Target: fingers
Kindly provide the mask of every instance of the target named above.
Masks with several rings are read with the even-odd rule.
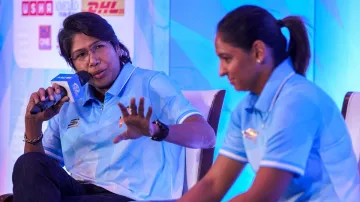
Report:
[[[28,105],[29,110],[35,105],[41,101],[45,101],[46,99],[46,92],[44,88],[40,88],[38,91],[31,94]]]
[[[116,136],[113,141],[114,144],[116,144],[123,140],[123,138],[120,134],[119,136]]]
[[[119,102],[118,105],[122,113],[123,117],[124,118],[131,115],[135,116],[137,116],[137,115],[143,118],[144,118],[145,106],[145,101],[144,97],[141,97],[139,102],[139,106],[137,110],[136,102],[135,98],[133,98],[130,100],[130,104],[131,114],[130,114],[128,110],[123,104]],[[146,119],[149,120],[150,120],[152,113],[152,109],[153,108],[149,107],[146,115]],[[122,124],[122,122],[120,122],[120,127]]]
[[[54,88],[55,93],[60,94],[61,92],[60,86],[58,84],[54,83],[52,86],[53,90]]]
[[[57,102],[61,100],[59,100],[61,97],[61,89],[59,85],[55,83],[52,86],[52,87],[47,88],[46,92],[50,100],[56,100]]]
[[[121,142],[120,141],[129,139],[128,134],[127,136],[127,131],[125,131],[125,132],[115,137],[113,141],[114,144]]]
[[[31,112],[29,111],[32,110],[35,105],[42,101],[46,101],[47,99],[51,100],[60,99],[60,96],[56,97],[55,94],[56,93],[60,92],[60,86],[54,83],[52,87],[49,87],[45,90],[44,88],[40,88],[38,91],[31,94],[29,102],[27,109],[27,112]],[[57,103],[58,104],[50,108],[43,114],[45,118],[46,117],[52,117],[53,115],[58,113],[61,107],[64,103],[65,102],[69,100],[69,99],[67,96],[63,98]],[[42,115],[39,117],[43,117]]]
[[[144,117],[144,97],[141,97],[140,100],[138,110],[138,115],[142,117]]]
[[[54,93],[57,93],[58,90],[60,94],[60,86],[57,85],[57,84],[55,85],[58,89],[56,92],[56,89],[52,87],[49,87],[45,90],[44,88],[40,88],[38,91],[38,95],[39,95],[41,101],[45,101],[47,96],[50,100],[54,100]]]
[[[131,98],[130,103],[131,115],[137,115],[137,111],[136,100],[135,98]]]
[[[38,92],[35,92],[31,94],[30,98],[29,103],[33,103],[34,105],[40,101],[40,98]]]
[[[47,88],[46,92],[50,100],[54,100],[54,89],[52,87],[48,87],[50,88]]]
[[[152,107],[150,107],[152,106],[148,107],[148,110],[146,115],[146,119],[149,120],[150,120],[152,113]]]
[[[31,94],[28,105],[26,111],[26,113],[29,113],[32,108],[36,105],[36,102],[37,104],[40,100],[39,94],[36,92],[35,92]]]
[[[59,85],[55,83],[53,83],[52,86],[53,93],[55,94],[54,97],[56,100],[56,101],[60,101],[57,99],[61,98],[62,95],[64,95],[64,93],[61,93],[62,90],[60,85]]]
[[[45,110],[43,115],[44,119],[48,120],[49,119],[56,115],[57,114],[58,114],[61,108],[65,102],[69,101],[69,97],[67,96],[66,96],[62,98],[57,104],[52,106],[53,107],[46,109],[48,110]]]
[[[118,105],[122,113],[123,117],[125,117],[129,116],[128,110],[127,109],[122,103],[118,102]]]
[[[57,114],[60,110],[64,103],[69,101],[70,100],[68,96],[64,96],[53,108],[53,109],[56,113]]]
[[[38,95],[39,95],[41,101],[45,101],[46,99],[46,93],[44,88],[40,88],[38,91]]]

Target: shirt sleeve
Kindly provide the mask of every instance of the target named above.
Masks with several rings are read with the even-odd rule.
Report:
[[[47,155],[59,161],[62,167],[64,165],[63,156],[61,146],[60,136],[58,115],[56,115],[56,116],[49,120],[48,123],[47,129],[45,131],[43,135],[43,141],[42,141],[45,152]]]
[[[317,106],[311,99],[304,96],[288,96],[287,98],[279,99],[275,105],[272,113],[272,117],[266,129],[268,138],[266,144],[264,156],[260,163],[260,167],[272,167],[288,171],[301,176],[304,175],[308,158],[315,138],[320,126],[321,120],[320,110]]]
[[[196,114],[201,115],[201,113],[194,107],[192,105],[184,96],[179,88],[170,80],[168,76],[161,72],[159,72],[151,78],[150,82],[149,93],[150,97],[151,105],[153,109],[153,113],[159,118],[159,120],[167,124],[179,124],[183,122],[187,118],[192,115]]]
[[[243,138],[242,131],[240,126],[241,124],[240,119],[241,109],[241,105],[240,105],[232,112],[230,121],[222,148],[220,149],[219,154],[238,161],[246,163],[248,161],[243,142]]]

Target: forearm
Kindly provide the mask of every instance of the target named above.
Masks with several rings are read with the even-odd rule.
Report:
[[[250,197],[248,193],[245,192],[245,193],[238,195],[230,200],[229,202],[238,202],[247,201],[258,202],[267,201],[266,199],[264,200],[259,200],[259,199],[254,197]]]
[[[266,196],[266,194],[260,193],[250,193],[249,191],[242,194],[238,195],[229,201],[232,202],[241,202],[246,201],[257,202],[261,202],[265,201],[270,202],[275,202],[279,200],[274,200],[273,197],[269,196]]]
[[[166,141],[183,146],[191,148],[213,148],[215,144],[215,133],[213,129],[205,122],[185,122],[181,124],[170,125],[169,128],[169,134],[165,140]]]
[[[35,139],[42,135],[42,122],[35,122],[30,120],[25,122],[25,133],[27,137],[27,139]],[[25,142],[24,151],[24,153],[32,152],[36,152],[45,153],[42,143],[41,139],[39,142],[34,145],[29,143]]]
[[[32,152],[36,152],[45,153],[43,146],[41,142],[37,143],[39,144],[34,145],[27,143],[25,143],[24,152],[25,153]]]
[[[221,155],[219,155],[214,164],[203,178],[188,192],[179,200],[182,201],[220,201],[225,195],[237,177],[241,172],[245,165],[245,163],[237,161]]]
[[[274,202],[279,201],[285,192],[294,176],[294,174],[288,171],[275,168],[267,167],[261,167],[258,171],[254,181],[252,185],[248,191],[235,197],[230,201],[235,202],[247,201],[260,202],[265,201],[270,202]]]
[[[193,201],[202,202],[221,201],[222,197],[224,194],[217,192],[220,190],[216,190],[215,183],[213,180],[204,178],[192,188],[179,200],[176,202],[182,202]]]

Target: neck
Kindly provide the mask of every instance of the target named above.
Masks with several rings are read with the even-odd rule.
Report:
[[[254,84],[253,85],[252,84],[253,88],[249,90],[254,93],[259,96],[260,96],[261,93],[266,84],[272,73],[275,67],[274,67],[271,65],[263,65],[265,66],[260,68],[267,71],[262,71],[257,77],[255,80]]]
[[[108,90],[110,89],[114,82],[113,82],[107,87],[100,88],[94,87],[93,90],[94,88],[94,93],[95,99],[96,97],[99,101],[104,102],[105,95]]]
[[[95,88],[95,92],[94,95],[99,101],[104,102],[105,94],[108,90],[108,88],[104,89],[101,89]]]

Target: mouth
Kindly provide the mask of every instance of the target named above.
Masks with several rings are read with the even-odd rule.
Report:
[[[105,73],[105,70],[101,70],[99,71],[98,71],[92,74],[92,77],[96,79],[100,79],[104,77]]]

